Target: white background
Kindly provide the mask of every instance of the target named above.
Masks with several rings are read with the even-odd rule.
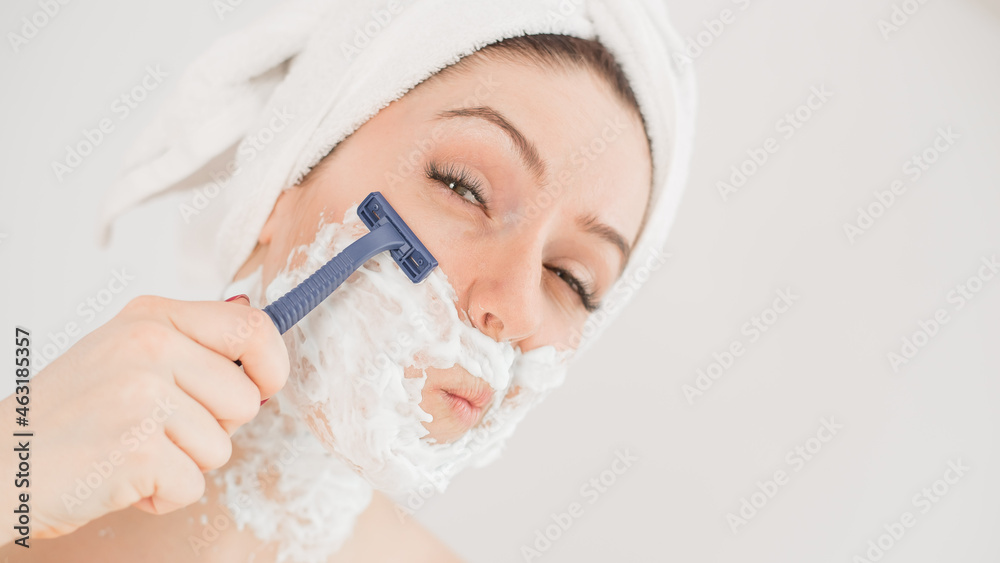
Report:
[[[520,550],[573,502],[583,503],[583,514],[542,555],[542,561],[850,562],[907,510],[917,522],[884,556],[883,562],[1000,561],[998,413],[1000,353],[1000,276],[959,311],[947,298],[950,291],[976,274],[981,258],[1000,253],[1000,109],[1000,3],[995,0],[928,0],[899,31],[884,39],[877,21],[891,17],[893,1],[669,0],[680,35],[693,38],[727,7],[736,19],[695,58],[701,97],[693,173],[668,250],[673,254],[607,336],[577,364],[565,386],[525,421],[502,460],[459,476],[445,495],[430,499],[416,516],[472,562],[523,561]],[[184,291],[177,283],[168,217],[177,209],[168,199],[146,207],[120,222],[122,233],[143,225],[149,234],[99,249],[94,238],[98,197],[117,175],[126,148],[157,109],[183,68],[216,38],[247,23],[274,2],[250,0],[220,21],[207,0],[135,1],[72,2],[17,54],[4,44],[0,145],[0,327],[26,326],[35,333],[35,355],[72,321],[90,331],[137,294],[152,293],[181,298],[217,298],[217,288]],[[116,128],[76,171],[59,183],[49,165],[103,117],[112,117]],[[748,349],[692,406],[681,389],[736,339]],[[715,186],[770,136],[781,146],[738,192],[724,201]],[[897,178],[908,188],[873,226],[851,244],[842,229]],[[112,101],[138,84],[147,65],[160,65],[170,77],[124,121],[111,112]],[[734,534],[726,517],[779,469],[790,473],[789,482]],[[896,373],[886,357],[941,307],[950,320]],[[775,130],[780,118],[808,100],[810,87],[823,85],[834,94],[789,140]],[[953,146],[915,183],[903,172],[905,162],[931,145],[940,127],[959,134]],[[740,327],[766,309],[782,288],[790,288],[800,298],[753,344]],[[90,323],[76,310],[122,267],[135,279]],[[786,462],[786,453],[815,436],[824,416],[844,426],[799,472]],[[924,514],[911,498],[943,476],[950,460],[960,460],[971,469]],[[616,450],[639,458],[593,505],[580,488],[612,466]],[[31,1],[9,0],[0,5],[0,30],[6,35],[39,8]],[[13,391],[12,377],[0,380],[0,395]]]

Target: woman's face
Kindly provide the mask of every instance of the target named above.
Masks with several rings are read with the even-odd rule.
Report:
[[[508,341],[525,352],[546,345],[572,349],[589,311],[597,305],[619,275],[638,233],[651,187],[651,164],[647,140],[639,117],[621,101],[604,82],[586,70],[553,71],[519,63],[495,61],[479,56],[471,68],[434,76],[382,110],[336,147],[303,183],[283,193],[261,233],[258,246],[237,278],[261,266],[265,288],[281,269],[294,249],[313,241],[320,221],[339,220],[371,191],[380,191],[434,256],[458,295],[458,314],[495,341]],[[491,393],[489,386],[460,367],[428,370],[420,407],[435,419],[425,424],[432,438],[443,443],[454,440],[480,421]]]

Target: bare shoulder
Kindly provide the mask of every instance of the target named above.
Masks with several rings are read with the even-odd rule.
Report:
[[[371,504],[359,518],[352,536],[338,553],[329,559],[329,563],[339,563],[348,561],[426,563],[464,563],[462,559],[416,520],[411,517],[391,500],[382,494],[375,492]]]

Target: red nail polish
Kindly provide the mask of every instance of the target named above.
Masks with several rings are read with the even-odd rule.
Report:
[[[261,401],[260,405],[262,405],[268,401],[270,399],[265,399]]]
[[[245,294],[240,294],[229,298],[224,301],[226,302],[230,302],[242,297],[249,301],[249,297]]]

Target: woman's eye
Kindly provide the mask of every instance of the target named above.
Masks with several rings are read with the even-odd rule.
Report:
[[[455,181],[448,181],[448,187],[456,193],[471,203],[475,204],[479,204],[479,202],[476,198],[474,193],[466,186],[459,184]]]
[[[548,268],[578,295],[583,306],[587,311],[592,313],[598,309],[600,304],[596,302],[596,297],[595,292],[588,288],[588,286],[582,282],[570,272],[564,269],[551,267]]]
[[[479,182],[469,174],[467,170],[449,165],[441,168],[435,162],[429,162],[425,168],[425,174],[429,179],[440,182],[456,195],[472,204],[486,207],[486,201],[483,195]]]

